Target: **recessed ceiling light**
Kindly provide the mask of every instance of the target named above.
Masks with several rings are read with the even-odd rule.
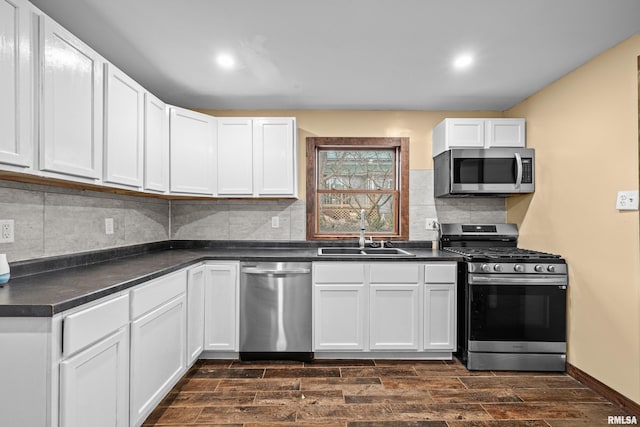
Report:
[[[465,69],[470,67],[473,63],[473,57],[469,54],[464,54],[455,58],[453,64],[456,69]]]
[[[226,69],[230,69],[234,67],[236,62],[235,61],[235,60],[231,55],[227,54],[221,54],[216,57],[216,63],[222,68]]]

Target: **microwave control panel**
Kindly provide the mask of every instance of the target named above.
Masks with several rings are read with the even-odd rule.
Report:
[[[522,183],[527,183],[525,184],[533,183],[533,169],[532,165],[533,163],[531,158],[523,158],[522,161]]]

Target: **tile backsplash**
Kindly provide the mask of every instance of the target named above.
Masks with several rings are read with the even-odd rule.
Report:
[[[287,200],[272,201],[266,200],[173,200],[171,204],[171,239],[230,240],[305,240],[306,232],[306,204],[304,200],[291,201]],[[425,218],[436,218],[441,222],[492,223],[504,223],[506,218],[505,198],[471,198],[433,199],[433,170],[410,170],[410,225],[409,234],[410,240],[433,240],[438,238],[438,233],[425,229]],[[271,222],[276,215],[279,219],[280,228],[271,228]]]
[[[183,240],[305,240],[306,235],[305,200],[172,200],[171,205],[171,239]],[[279,228],[272,228],[272,217],[278,217]]]
[[[73,189],[0,180],[0,219],[15,219],[15,243],[0,243],[0,253],[7,253],[9,261],[15,261],[175,239],[196,240],[306,240],[306,200],[168,200]],[[433,170],[410,170],[410,240],[432,240],[437,238],[437,232],[425,230],[425,218],[436,218],[441,222],[489,223],[504,223],[506,218],[505,198],[469,198],[433,199]],[[105,235],[105,218],[114,218],[114,234]],[[279,228],[272,228],[272,217],[278,217]]]
[[[53,186],[4,181],[0,181],[0,219],[14,219],[15,243],[0,243],[0,253],[7,253],[9,261],[23,260],[160,241],[169,239],[170,204],[168,200],[120,195],[86,190],[79,190]],[[114,218],[114,234],[105,234],[105,218]]]

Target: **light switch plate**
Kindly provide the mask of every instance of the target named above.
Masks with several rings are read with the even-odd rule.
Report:
[[[619,191],[617,195],[616,204],[616,209],[621,210],[638,210],[639,206],[638,199],[638,191]]]

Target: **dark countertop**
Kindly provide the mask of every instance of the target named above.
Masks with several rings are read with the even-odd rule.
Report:
[[[256,261],[334,261],[387,262],[460,261],[462,258],[454,254],[423,248],[414,248],[408,245],[402,247],[417,255],[409,258],[386,258],[366,259],[344,256],[317,256],[317,247],[285,247],[277,245],[273,247],[256,246],[250,247],[219,247],[179,249],[158,249],[104,261],[27,275],[11,279],[4,287],[0,287],[0,317],[50,317],[58,313],[118,292],[201,261],[211,260]],[[58,263],[66,261],[65,257],[56,257]]]

